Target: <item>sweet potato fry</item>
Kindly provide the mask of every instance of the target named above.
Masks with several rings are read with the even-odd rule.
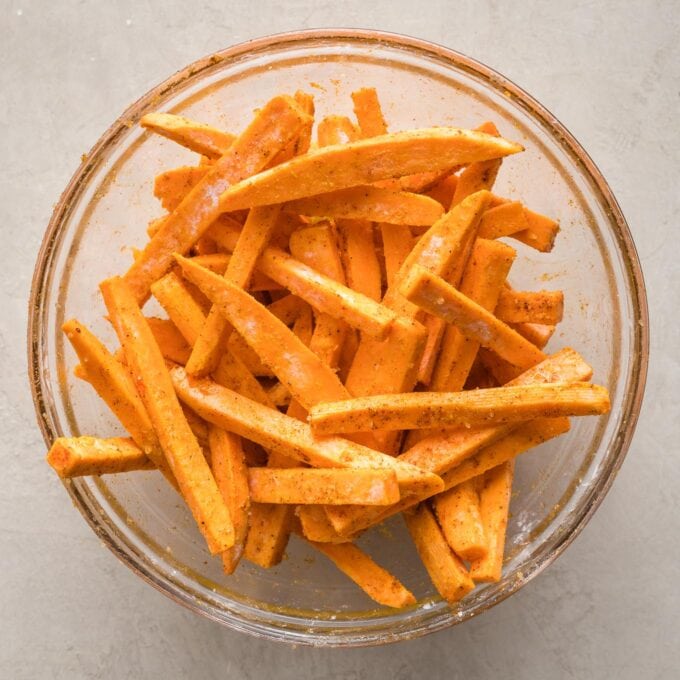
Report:
[[[349,143],[320,148],[237,183],[224,190],[220,198],[220,211],[225,212],[262,205],[287,202],[296,199],[354,186],[367,184],[388,178],[428,171],[444,170],[458,164],[502,157],[522,150],[521,146],[505,139],[474,131],[441,127],[403,132],[364,139]]]
[[[267,504],[253,503],[251,507],[250,526],[245,546],[244,557],[249,561],[263,568],[271,568],[280,562],[288,542],[294,516],[291,512],[291,507],[286,505]]]
[[[167,461],[179,485],[181,491],[207,542],[212,554],[222,552],[234,544],[234,531],[229,513],[197,441],[190,429],[177,399],[163,358],[150,329],[141,313],[133,293],[123,279],[115,277],[102,282],[100,286],[112,323],[124,349],[128,365],[137,379],[136,385],[159,440]]]
[[[456,174],[447,174],[439,180],[429,189],[424,193],[439,202],[447,211],[450,209],[457,184],[458,179]]]
[[[397,502],[400,496],[395,473],[390,470],[360,470],[297,468],[276,469],[268,467],[265,468],[250,468],[248,474],[250,493],[253,500],[260,503],[309,504],[346,504],[387,505]]]
[[[604,387],[588,383],[560,383],[521,385],[455,392],[420,392],[360,397],[344,401],[320,403],[310,409],[309,420],[313,432],[318,435],[333,434],[380,429],[416,429],[465,427],[491,425],[542,418],[567,416],[600,415],[610,410],[609,392]]]
[[[200,255],[190,258],[194,263],[206,268],[218,274],[223,275],[226,271],[231,255],[226,253],[219,253]],[[284,289],[281,286],[257,270],[255,270],[252,275],[247,288],[250,292],[273,291],[280,291]]]
[[[160,279],[151,285],[151,292],[166,312],[170,319],[180,332],[189,345],[194,345],[198,336],[198,330],[203,326],[206,317],[202,309],[192,296],[184,282],[175,272],[171,271]]]
[[[505,360],[522,369],[528,368],[542,361],[546,357],[541,351],[489,312],[440,278],[434,275],[423,267],[416,266],[399,289],[405,297],[428,312],[439,316],[449,323],[455,324],[463,335],[494,351]]]
[[[156,469],[154,463],[132,439],[119,437],[106,439],[87,436],[79,437],[61,437],[56,439],[52,445],[47,455],[47,461],[62,479],[88,475],[99,475],[144,470]]]
[[[460,284],[460,292],[487,310],[494,309],[499,295],[516,254],[514,250],[502,243],[478,238],[474,245]],[[454,326],[448,326],[445,331],[433,373],[431,384],[433,391],[462,391],[480,344],[467,338]]]
[[[495,239],[510,235],[529,229],[529,223],[526,217],[523,205],[519,202],[507,202],[487,210],[482,217],[480,221],[478,234],[480,238],[491,239]]]
[[[169,212],[174,211],[184,198],[189,192],[205,175],[208,172],[209,166],[182,166],[161,173],[155,177],[154,184],[154,196],[159,199],[163,208]]]
[[[178,115],[163,113],[151,113],[144,115],[140,121],[141,126],[172,140],[193,151],[212,159],[218,158],[227,152],[236,138],[232,135],[213,127]]]
[[[173,254],[178,253],[184,254],[205,232],[222,210],[219,206],[219,196],[229,186],[261,170],[272,156],[295,136],[308,119],[291,98],[281,96],[273,99],[260,109],[247,129],[237,138],[224,155],[220,157],[203,178],[190,192],[174,212],[170,214],[125,275],[126,282],[133,291],[138,302],[146,300],[150,285],[166,273],[173,263]]]
[[[176,487],[174,476],[166,460],[146,409],[127,370],[85,326],[74,318],[65,322],[61,328],[78,356],[85,378],[109,407],[133,439],[172,485]]]
[[[557,328],[553,325],[549,325],[529,323],[521,323],[519,324],[508,324],[515,330],[526,339],[540,349],[544,348],[554,333]]]
[[[464,560],[469,561],[483,558],[488,552],[481,515],[479,497],[477,490],[476,480],[469,480],[435,496],[432,504],[439,524],[446,540],[453,551]]]
[[[364,185],[339,190],[328,193],[323,193],[289,202],[284,205],[284,211],[300,215],[388,222],[401,225],[420,225],[429,226],[442,216],[443,210],[440,204],[435,200],[419,194]]]
[[[341,144],[345,141],[354,141],[359,138],[359,132],[347,116],[330,115],[319,121],[317,132],[317,138],[319,147]]]
[[[350,220],[344,219],[337,222],[340,238],[340,247],[347,284],[351,289],[379,302],[382,296],[382,286],[380,266],[374,245],[374,233],[372,223],[364,220]]]
[[[519,291],[506,287],[501,292],[494,313],[497,318],[507,323],[534,323],[546,325],[556,325],[562,320],[564,299],[562,291]]]
[[[164,358],[169,361],[182,365],[185,365],[190,355],[191,347],[172,321],[155,317],[146,317],[146,320],[151,330]]]
[[[454,554],[445,539],[431,511],[425,504],[421,504],[415,511],[403,513],[407,527],[420,557],[435,587],[441,596],[450,604],[454,604],[474,588],[474,584],[461,560]]]
[[[216,427],[210,425],[208,437],[208,441],[211,454],[211,469],[218,487],[228,508],[234,529],[234,545],[221,554],[224,571],[228,574],[233,573],[241,559],[248,530],[248,520],[250,501],[248,481],[248,472],[240,439],[237,435],[227,432]]]
[[[386,273],[388,288],[392,283],[397,273],[413,247],[414,243],[412,235],[408,226],[383,223],[379,225],[382,239]]]
[[[522,425],[497,441],[488,445],[453,468],[441,473],[447,490],[478,476],[491,469],[507,461],[514,459],[519,455],[538,445],[567,432],[570,427],[569,420],[565,418],[553,418],[549,419],[537,419]]]
[[[366,138],[387,134],[387,125],[384,118],[378,97],[376,89],[370,87],[368,88],[363,88],[352,93],[352,98],[354,106],[354,111],[362,138]]]
[[[351,540],[347,537],[341,536],[336,532],[328,518],[323,506],[315,505],[302,505],[297,507],[295,512],[300,522],[303,536],[310,541],[325,543],[345,543]]]
[[[480,508],[487,544],[487,554],[473,561],[470,566],[470,574],[474,581],[496,582],[500,580],[501,575],[512,484],[514,465],[514,461],[509,461],[485,473],[484,483],[480,493]]]
[[[528,230],[514,232],[511,237],[522,242],[541,252],[548,252],[552,250],[556,236],[559,231],[559,224],[546,216],[535,212],[525,208],[525,216],[529,224]]]
[[[403,607],[416,603],[415,597],[392,575],[373,561],[369,556],[352,543],[322,543],[309,541],[313,546],[329,558],[344,573],[362,589],[372,599],[380,604],[391,607]]]
[[[180,366],[171,370],[172,380],[179,397],[207,421],[252,440],[269,449],[273,449],[294,457],[304,463],[324,468],[390,469],[395,471],[402,494],[417,493],[427,490],[435,493],[442,487],[438,477],[407,464],[403,465],[392,457],[339,437],[315,438],[307,424],[251,401],[207,379],[191,378]]]
[[[259,257],[266,246],[275,227],[280,210],[280,206],[264,206],[250,211],[236,244],[224,276],[225,280],[238,288],[246,288]],[[206,375],[214,371],[217,365],[225,343],[232,329],[217,307],[212,306],[198,337],[195,341],[191,356],[187,364],[187,370],[194,375]]]

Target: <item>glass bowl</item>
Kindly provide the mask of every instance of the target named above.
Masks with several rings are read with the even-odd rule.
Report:
[[[480,63],[445,48],[411,38],[368,31],[323,30],[272,36],[227,49],[188,66],[138,100],[107,130],[82,163],[57,204],[37,259],[30,302],[29,341],[30,376],[37,415],[47,446],[58,436],[84,433],[110,436],[121,429],[90,388],[73,377],[75,358],[59,330],[63,320],[75,316],[115,347],[96,286],[100,279],[128,269],[134,248],[144,245],[146,223],[161,213],[151,191],[154,174],[196,158],[173,142],[145,132],[136,124],[144,113],[156,110],[181,113],[235,132],[245,126],[255,108],[275,94],[303,89],[316,94],[318,115],[351,113],[350,91],[362,86],[376,86],[392,130],[442,125],[472,127],[492,118],[506,137],[524,144],[526,151],[505,161],[494,191],[558,219],[562,228],[553,251],[543,255],[513,242],[519,253],[511,278],[519,286],[564,289],[566,316],[547,349],[575,346],[594,367],[594,379],[610,388],[613,408],[608,418],[576,418],[570,433],[519,458],[501,582],[480,587],[454,607],[447,606],[435,593],[398,518],[362,537],[361,544],[418,596],[417,604],[401,612],[376,606],[329,563],[294,536],[282,565],[267,571],[243,561],[234,576],[223,576],[219,559],[211,559],[184,505],[155,472],[66,480],[64,485],[90,526],[119,559],[176,602],[230,627],[269,639],[328,646],[379,644],[418,636],[467,620],[511,595],[552,562],[578,534],[608,491],[630,443],[642,399],[648,353],[646,297],[641,271],[628,227],[607,184],[587,154],[556,119],[520,88]]]

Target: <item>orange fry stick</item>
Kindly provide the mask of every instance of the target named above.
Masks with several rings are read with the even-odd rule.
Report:
[[[357,503],[369,505],[387,505],[397,502],[400,496],[395,473],[390,470],[359,470],[294,468],[278,469],[268,467],[264,468],[250,468],[248,474],[250,493],[253,500],[262,503],[293,504],[344,504]]]
[[[259,205],[280,203],[353,186],[369,184],[380,180],[427,171],[445,170],[455,165],[502,157],[522,150],[521,145],[483,133],[453,128],[440,127],[414,130],[364,139],[349,143],[320,148],[232,185],[221,194],[220,207],[223,213]]]
[[[314,547],[325,555],[344,573],[353,581],[372,599],[380,604],[391,607],[403,607],[416,603],[415,597],[392,575],[373,561],[369,556],[353,544],[349,543],[322,543],[309,541]]]
[[[379,225],[381,233],[387,280],[387,286],[391,285],[397,273],[413,247],[414,243],[412,235],[408,226],[383,223]]]
[[[336,532],[328,518],[323,506],[317,505],[301,505],[296,508],[295,512],[300,522],[303,536],[310,541],[325,543],[347,543],[350,539],[340,535]]]
[[[205,232],[222,210],[219,205],[219,196],[229,186],[261,170],[276,151],[284,147],[299,131],[308,119],[291,98],[281,96],[273,99],[260,109],[247,129],[237,138],[224,155],[219,158],[204,177],[189,193],[175,211],[170,214],[125,275],[126,282],[132,289],[138,302],[146,300],[150,285],[166,273],[173,263],[173,254],[178,253],[184,254]]]
[[[274,449],[315,467],[328,468],[388,469],[396,471],[401,493],[420,493],[426,490],[435,493],[442,487],[438,477],[407,464],[403,464],[392,457],[339,437],[315,438],[308,425],[243,397],[207,379],[191,378],[180,366],[171,370],[173,382],[179,397],[207,421],[252,440],[269,449]]]
[[[519,324],[508,324],[515,330],[526,339],[540,349],[544,348],[554,333],[557,328],[553,325],[548,325],[529,323],[521,323]]]
[[[435,183],[430,189],[425,192],[428,196],[435,199],[447,210],[450,208],[453,198],[458,179],[456,175],[447,173],[444,177]]]
[[[226,253],[219,253],[215,253],[195,256],[190,258],[194,263],[206,268],[218,274],[223,275],[226,271],[231,255]],[[280,291],[284,289],[281,286],[257,270],[256,269],[253,273],[247,288],[250,292],[273,291]]]
[[[163,208],[169,212],[174,211],[184,198],[189,192],[205,175],[209,171],[209,166],[182,166],[161,173],[155,177],[154,184],[154,196],[160,200]]]
[[[240,289],[246,287],[260,255],[266,246],[275,227],[280,210],[279,206],[264,206],[250,211],[236,244],[223,278]],[[198,337],[195,342],[192,354],[187,365],[187,370],[194,375],[206,375],[215,370],[225,343],[232,329],[217,307],[212,306]]]
[[[431,511],[425,504],[421,504],[415,511],[404,513],[404,518],[408,529],[419,555],[435,587],[441,596],[450,604],[455,604],[474,588],[474,584],[462,562],[453,552],[446,541]]]
[[[483,486],[480,493],[480,510],[485,534],[487,541],[487,554],[473,561],[470,566],[470,574],[474,581],[496,582],[500,580],[502,568],[507,524],[513,476],[514,461],[509,461],[485,473]]]
[[[345,220],[338,220],[342,258],[347,284],[350,288],[378,301],[382,298],[382,287],[380,266],[374,245],[374,235],[372,223],[364,220]]]
[[[439,316],[449,323],[455,324],[463,335],[494,351],[503,358],[519,368],[526,369],[542,361],[546,357],[540,350],[481,306],[471,300],[440,278],[434,275],[423,267],[416,266],[407,280],[403,282],[400,290],[405,297],[429,313]]]
[[[240,440],[238,436],[210,425],[208,437],[208,441],[211,454],[211,467],[216,483],[229,510],[233,525],[235,538],[234,545],[221,554],[223,566],[225,573],[230,574],[234,572],[242,556],[246,537],[248,530],[248,519],[250,502],[248,480],[248,473]]]
[[[569,431],[570,427],[568,418],[552,418],[550,419],[537,419],[522,425],[501,439],[487,446],[449,470],[441,473],[445,483],[445,488],[449,489],[477,477],[487,471],[507,461],[514,459],[519,455],[536,446]]]
[[[289,202],[284,205],[284,211],[301,215],[388,222],[393,224],[408,225],[422,225],[429,226],[442,216],[443,210],[440,204],[435,200],[419,194],[370,186],[356,186],[327,193],[323,193]]]
[[[197,441],[190,429],[177,399],[164,360],[148,325],[143,317],[132,292],[121,278],[116,277],[102,282],[100,286],[111,320],[124,350],[128,365],[136,379],[136,385],[159,440],[167,461],[178,483],[183,496],[208,544],[211,554],[222,552],[234,544],[234,530],[229,513]]]
[[[464,560],[469,561],[484,557],[488,552],[481,515],[476,480],[469,480],[457,486],[436,496],[433,500],[433,507],[440,526],[448,544],[455,553]]]
[[[154,464],[132,439],[119,437],[106,439],[86,436],[68,438],[64,437],[57,438],[52,445],[47,455],[47,461],[62,479],[88,475],[98,475],[127,472],[137,470],[146,470],[157,469]]]
[[[522,242],[541,252],[548,252],[552,250],[556,236],[559,231],[559,224],[555,221],[545,216],[525,208],[525,216],[529,224],[528,230],[514,232],[511,237]]]
[[[342,401],[321,403],[311,408],[308,419],[314,433],[318,435],[333,434],[380,429],[417,429],[483,426],[550,417],[600,415],[609,412],[610,404],[607,388],[589,383],[560,383],[508,386],[459,392],[418,392],[360,397]]]
[[[351,94],[354,106],[354,111],[362,138],[374,137],[380,135],[384,135],[387,131],[387,126],[381,108],[377,93],[375,88],[363,88],[356,91]]]
[[[172,140],[189,149],[209,158],[214,159],[218,158],[227,152],[236,138],[232,135],[208,125],[194,121],[178,115],[163,113],[151,113],[144,115],[140,121],[141,126]]]
[[[146,320],[151,330],[164,358],[174,363],[185,365],[190,355],[191,348],[175,325],[168,319],[163,319],[155,317],[146,317]]]
[[[321,147],[344,143],[342,141],[354,141],[359,138],[359,132],[347,116],[329,115],[319,122],[317,130],[318,147]]]
[[[194,345],[198,336],[198,330],[203,326],[206,317],[202,309],[192,296],[183,280],[175,272],[171,271],[153,284],[150,291],[166,312],[170,319],[180,332],[189,345]]]
[[[507,323],[535,323],[547,325],[554,325],[562,321],[564,300],[562,291],[519,291],[506,288],[501,291],[494,313],[499,319]]]
[[[507,202],[487,210],[482,217],[480,222],[478,235],[482,238],[489,239],[496,239],[502,237],[511,235],[529,228],[529,223],[526,217],[523,205],[519,202]]]
[[[175,479],[166,461],[157,436],[145,407],[127,370],[87,328],[74,318],[63,323],[62,329],[79,358],[84,377],[113,412],[137,444],[171,483],[176,488]]]

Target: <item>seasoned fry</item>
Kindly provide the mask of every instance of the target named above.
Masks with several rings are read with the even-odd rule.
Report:
[[[214,253],[212,254],[200,255],[190,258],[193,262],[223,276],[226,271],[231,255],[224,253]],[[284,289],[281,286],[257,270],[255,270],[252,275],[247,288],[250,292],[273,291],[279,291]]]
[[[309,541],[325,543],[347,543],[350,539],[337,533],[330,522],[323,506],[315,505],[302,505],[297,507],[295,512],[300,522],[303,534]]]
[[[387,505],[397,502],[400,496],[395,473],[390,470],[358,470],[298,468],[278,469],[268,468],[250,468],[249,473],[249,486],[252,500],[262,503],[310,504],[346,504]]]
[[[425,504],[421,504],[415,511],[404,513],[406,524],[419,555],[435,587],[441,596],[450,604],[455,604],[474,588],[474,584],[462,562],[453,552],[446,541],[431,511]]]
[[[316,467],[329,468],[388,469],[396,471],[401,493],[406,494],[426,491],[434,493],[441,489],[441,483],[437,476],[396,460],[392,457],[339,437],[315,438],[307,424],[251,401],[206,379],[191,378],[180,366],[171,370],[173,383],[179,397],[207,421],[252,440],[269,449],[273,449]]]
[[[502,568],[506,529],[507,525],[514,466],[514,461],[509,461],[485,473],[484,483],[480,493],[480,509],[488,549],[486,555],[472,562],[470,566],[470,574],[475,582],[496,582],[500,580]]]
[[[388,288],[393,282],[395,277],[414,245],[412,234],[408,226],[383,223],[379,225],[382,238],[383,248]]]
[[[521,369],[526,369],[542,361],[546,357],[541,351],[508,326],[497,319],[494,315],[424,268],[417,265],[399,289],[403,295],[412,302],[422,307],[425,311],[439,316],[449,323],[455,324],[463,335],[494,351],[504,359]]]
[[[211,554],[219,553],[234,545],[234,531],[231,518],[199,445],[189,427],[175,394],[165,363],[151,331],[140,311],[133,294],[123,279],[115,277],[102,282],[100,286],[112,323],[124,349],[127,362],[137,379],[136,385],[159,440],[167,461],[178,483],[183,496],[208,544]]]
[[[280,206],[264,206],[250,211],[236,244],[223,278],[235,287],[246,288],[259,257],[266,246],[275,227],[280,210]],[[187,364],[187,370],[194,375],[206,375],[215,370],[231,329],[229,324],[214,305],[210,311],[194,344],[191,356]]]
[[[190,192],[174,212],[170,214],[125,275],[125,280],[140,304],[147,299],[150,285],[164,275],[173,263],[173,254],[178,253],[184,254],[205,232],[222,210],[219,205],[219,194],[232,184],[237,185],[239,181],[261,170],[274,153],[285,146],[300,130],[308,118],[289,97],[275,97],[257,113],[252,123],[234,142],[225,154],[219,158],[204,177]]]
[[[169,212],[175,210],[184,198],[205,175],[209,171],[209,166],[183,166],[161,173],[155,177],[154,184],[154,196],[160,200],[163,208]]]
[[[370,186],[356,186],[287,202],[284,206],[285,211],[301,215],[387,222],[402,225],[422,225],[429,226],[442,216],[443,210],[440,204],[435,200],[419,194]]]
[[[182,365],[185,365],[190,355],[191,347],[172,321],[155,317],[146,317],[146,320],[151,330],[164,358],[169,361]]]
[[[534,323],[546,325],[554,325],[562,321],[564,298],[562,291],[519,291],[506,287],[501,292],[494,313],[497,318],[507,323]]]
[[[246,466],[243,450],[238,436],[210,425],[208,439],[211,455],[211,468],[217,485],[228,508],[234,529],[234,545],[221,554],[223,566],[225,573],[230,574],[234,572],[243,553],[245,541],[248,530],[248,519],[250,502],[248,480],[248,470]]]
[[[363,294],[372,299],[380,301],[382,297],[382,286],[380,266],[374,246],[374,232],[372,223],[364,220],[349,220],[345,219],[338,221],[337,225],[339,230],[341,253],[347,284],[352,289]]]
[[[480,509],[476,480],[468,480],[447,491],[437,495],[433,500],[433,508],[446,541],[454,552],[464,560],[470,561],[482,558],[486,555],[488,551]]]
[[[559,224],[555,221],[545,216],[525,208],[525,216],[529,224],[528,230],[515,232],[510,236],[524,243],[541,252],[549,252],[552,250],[556,236],[559,231]]]
[[[600,415],[610,410],[609,392],[604,387],[588,383],[559,383],[516,385],[451,393],[420,392],[392,395],[378,395],[354,398],[346,401],[320,403],[310,409],[309,420],[313,432],[320,435],[383,429],[419,429],[482,426],[544,418],[567,416]]]
[[[508,324],[515,330],[526,339],[540,349],[544,348],[554,333],[557,328],[553,325],[548,325],[529,323],[521,323],[519,324]]]
[[[57,438],[52,445],[47,455],[47,461],[61,478],[69,478],[87,475],[97,475],[156,469],[155,465],[139,446],[132,439],[119,437],[104,439],[86,436],[68,438],[64,437]]]
[[[354,104],[354,112],[358,123],[361,136],[363,138],[373,137],[387,133],[387,125],[384,118],[375,88],[369,87],[354,91],[351,96]]]
[[[501,157],[521,151],[522,147],[515,143],[480,132],[451,128],[441,127],[408,131],[364,139],[349,143],[320,148],[237,183],[224,190],[220,198],[221,212],[227,212],[262,205],[280,203],[353,186],[369,184],[380,180],[427,171],[445,170],[455,165]]]
[[[520,202],[507,202],[487,210],[480,220],[478,236],[482,238],[489,239],[494,239],[514,234],[523,231],[528,230],[529,224],[525,214],[525,210],[523,206]]]
[[[309,541],[313,546],[333,561],[336,566],[360,587],[367,595],[380,604],[391,607],[403,607],[416,603],[415,597],[393,576],[386,570],[378,565],[365,553],[352,543],[321,543]]]
[[[140,121],[141,126],[172,140],[193,151],[212,159],[217,159],[228,151],[236,138],[232,135],[208,125],[194,121],[178,115],[163,113],[152,113],[144,115]]]
[[[319,147],[334,145],[343,143],[342,135],[344,135],[347,141],[354,141],[359,138],[359,132],[351,121],[345,116],[329,115],[319,122],[317,133],[317,138]]]
[[[198,336],[197,331],[203,326],[206,317],[202,309],[192,296],[184,282],[176,273],[171,271],[153,284],[150,291],[166,312],[170,319],[180,332],[189,345],[193,346]]]

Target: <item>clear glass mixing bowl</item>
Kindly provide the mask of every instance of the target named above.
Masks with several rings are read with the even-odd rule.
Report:
[[[231,578],[222,574],[220,561],[210,557],[184,505],[155,472],[75,479],[64,483],[76,506],[103,542],[131,569],[175,601],[228,626],[266,638],[317,645],[370,645],[411,638],[467,620],[512,594],[555,559],[583,528],[610,486],[630,443],[641,402],[648,356],[647,313],[643,280],[629,229],[603,177],[581,147],[550,113],[514,84],[478,62],[439,46],[406,37],[373,32],[328,30],[277,35],[230,48],[188,66],[138,100],[107,130],[85,159],[60,198],[46,232],[36,266],[30,303],[29,346],[30,375],[38,420],[48,446],[57,436],[90,433],[104,436],[119,432],[119,426],[87,385],[73,378],[74,357],[58,328],[65,319],[75,315],[115,346],[97,290],[99,279],[127,270],[134,246],[143,246],[147,221],[161,212],[151,192],[155,173],[196,158],[172,142],[143,131],[136,123],[144,113],[155,110],[181,113],[235,132],[247,124],[253,109],[277,93],[304,89],[316,94],[318,115],[351,112],[350,92],[361,86],[377,86],[391,130],[446,124],[470,128],[492,118],[505,136],[524,144],[526,152],[506,160],[494,191],[559,219],[562,229],[553,252],[542,255],[513,242],[520,252],[511,277],[519,286],[563,288],[566,299],[566,317],[548,348],[570,345],[581,351],[595,368],[595,380],[609,386],[613,407],[609,418],[577,418],[570,433],[520,458],[512,504],[504,576],[499,583],[480,587],[455,607],[446,606],[435,593],[398,518],[361,538],[361,543],[417,595],[418,604],[401,612],[377,607],[327,561],[294,537],[282,565],[266,571],[244,562]]]

